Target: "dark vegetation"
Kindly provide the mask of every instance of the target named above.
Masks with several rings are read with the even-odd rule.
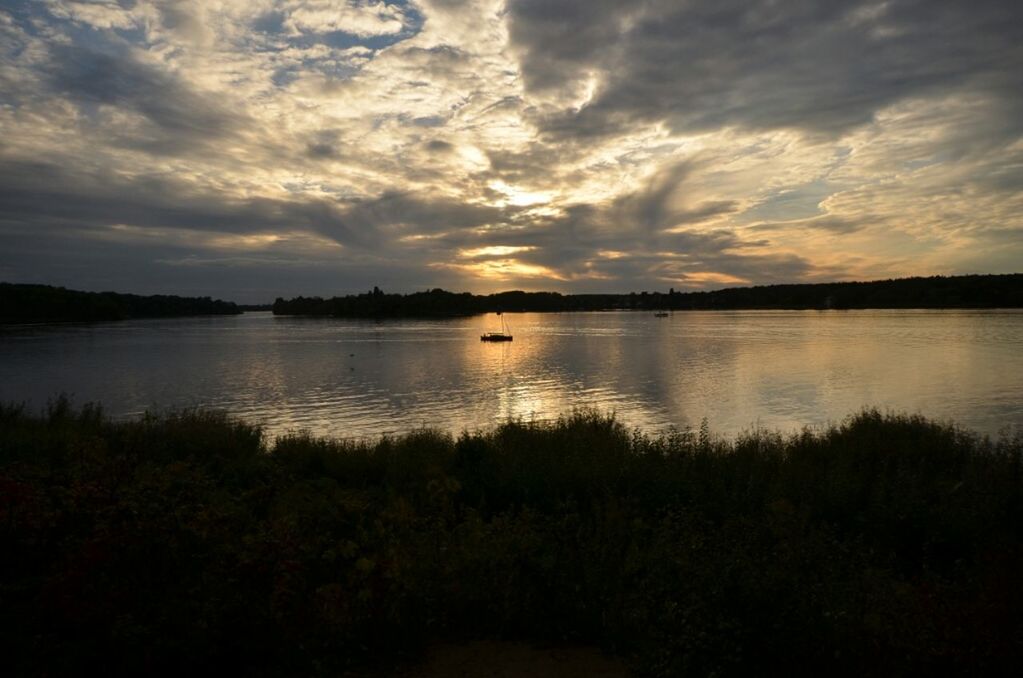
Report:
[[[353,669],[385,672],[394,657],[412,657],[430,641],[481,637],[598,644],[629,659],[638,675],[991,675],[1016,669],[1023,655],[1023,506],[1020,437],[993,442],[922,418],[863,412],[835,428],[791,436],[755,432],[728,443],[691,429],[656,438],[628,431],[611,418],[583,412],[549,424],[513,423],[456,438],[426,429],[373,442],[325,440],[299,434],[267,442],[259,429],[212,412],[195,411],[114,423],[90,405],[77,410],[60,398],[40,417],[13,405],[0,408],[0,648],[7,675],[208,674],[338,675]]]
[[[796,309],[933,308],[1023,308],[1023,274],[914,278],[868,282],[774,285],[727,289],[707,292],[648,292],[625,294],[587,294],[565,295],[553,292],[529,292],[515,291],[486,295],[454,293],[439,289],[409,294],[386,294],[376,288],[371,292],[334,298],[300,297],[289,300],[278,298],[272,306],[274,314],[351,317],[422,316],[455,316],[502,311],[558,312],[621,309],[662,310]]]
[[[21,323],[46,322],[119,320],[131,318],[141,318],[237,314],[243,312],[236,304],[206,297],[185,297],[161,295],[147,296],[109,292],[85,292],[44,285],[0,283],[0,323]]]

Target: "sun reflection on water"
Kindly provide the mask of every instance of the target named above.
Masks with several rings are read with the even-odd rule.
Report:
[[[251,314],[233,318],[138,321],[92,326],[37,328],[0,335],[0,398],[41,406],[58,391],[73,393],[78,402],[101,401],[114,416],[136,415],[148,408],[215,407],[263,424],[270,435],[303,429],[330,436],[365,437],[429,426],[456,432],[493,426],[509,419],[551,419],[580,407],[615,413],[623,423],[653,432],[672,426],[698,426],[704,417],[716,432],[732,433],[755,426],[788,430],[837,420],[867,405],[949,418],[992,435],[1006,425],[1023,426],[1023,384],[1013,376],[1023,373],[1023,313],[1015,312],[746,312],[678,313],[659,319],[649,313],[505,314],[513,342],[481,343],[480,334],[500,328],[495,316],[425,321],[318,320]]]

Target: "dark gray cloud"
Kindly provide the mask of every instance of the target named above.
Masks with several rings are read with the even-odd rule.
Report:
[[[93,169],[79,170],[44,162],[0,162],[0,213],[3,221],[53,227],[105,228],[118,223],[149,229],[174,228],[239,234],[291,229],[314,231],[346,246],[369,251],[385,248],[402,235],[428,234],[446,230],[465,230],[505,218],[502,209],[409,192],[387,192],[373,199],[339,200],[304,198],[289,200],[256,197],[243,199],[195,183],[157,174],[129,178]]]
[[[105,227],[115,224],[128,224],[142,228],[184,228],[222,232],[245,232],[278,226],[289,216],[298,215],[305,224],[326,220],[315,215],[316,210],[306,205],[296,205],[265,199],[240,201],[215,192],[205,192],[188,182],[158,174],[128,178],[97,168],[78,169],[48,162],[0,161],[0,211],[4,221],[37,224],[41,226],[73,225],[82,228]]]
[[[836,216],[826,216],[822,217],[803,219],[796,221],[764,222],[752,224],[746,228],[752,232],[767,232],[794,228],[812,230],[820,230],[837,234],[846,234],[856,232],[865,228],[865,223],[868,219],[861,217],[858,221]]]
[[[351,228],[361,230],[395,227],[409,235],[427,235],[442,231],[471,229],[493,221],[503,220],[503,210],[490,206],[469,204],[462,201],[432,197],[417,193],[391,191],[372,199],[355,201],[344,209],[344,221]]]
[[[425,147],[428,151],[440,153],[447,153],[454,150],[454,146],[449,142],[439,139],[434,139],[425,143]]]
[[[675,130],[707,130],[730,124],[754,128],[797,128],[830,135],[871,120],[877,110],[904,97],[963,87],[994,94],[1019,106],[1023,93],[1023,4],[1010,0],[890,0],[886,2],[838,2],[750,0],[649,0],[626,2],[615,0],[511,0],[508,5],[512,42],[519,49],[526,86],[533,91],[564,89],[594,73],[602,82],[594,99],[581,109],[537,114],[536,122],[551,136],[583,137],[623,132],[637,122],[667,121]]]
[[[68,97],[88,116],[91,106],[104,105],[131,110],[143,116],[154,125],[159,133],[169,136],[174,144],[183,145],[207,139],[221,140],[249,123],[248,117],[221,104],[215,96],[201,94],[185,81],[165,71],[138,61],[126,50],[110,53],[69,45],[57,45],[52,48],[51,60],[46,68],[50,81],[52,95]]]

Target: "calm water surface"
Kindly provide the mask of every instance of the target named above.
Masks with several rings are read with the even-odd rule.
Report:
[[[647,312],[547,314],[505,314],[515,341],[501,344],[480,343],[479,333],[500,328],[496,316],[437,321],[372,321],[283,318],[260,312],[231,317],[133,321],[77,325],[20,327],[0,329],[0,400],[28,401],[35,408],[60,391],[72,393],[76,402],[99,401],[115,416],[134,416],[148,408],[215,407],[265,425],[272,434],[301,428],[332,436],[368,436],[426,425],[454,431],[486,427],[510,418],[547,419],[583,406],[615,412],[624,423],[655,432],[671,426],[698,425],[705,417],[714,431],[729,434],[756,426],[785,430],[837,421],[867,405],[951,419],[984,433],[1023,429],[1023,311],[746,311],[677,313],[660,319]]]

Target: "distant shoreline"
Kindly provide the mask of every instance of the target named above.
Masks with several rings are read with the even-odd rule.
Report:
[[[439,288],[407,294],[388,294],[375,287],[368,293],[329,298],[315,297],[277,298],[273,304],[239,304],[209,297],[190,297],[77,291],[50,285],[0,283],[0,325],[108,321],[131,319],[237,315],[246,312],[269,311],[278,316],[390,318],[458,318],[497,312],[556,312],[764,310],[888,310],[1023,309],[1023,274],[938,276],[877,281],[774,285],[730,288],[704,292],[633,292],[625,294],[563,294],[555,292],[509,291],[486,295],[450,292]]]
[[[814,312],[883,311],[1023,311],[1023,307],[1005,306],[979,307],[944,306],[942,307],[874,307],[852,308],[739,308],[671,309],[670,314],[677,312],[681,315],[692,313],[721,313],[758,311],[767,312],[814,311]],[[496,312],[484,311],[464,314],[434,315],[413,314],[405,315],[341,315],[337,316],[308,314],[275,314],[268,310],[248,311],[244,313],[269,313],[276,317],[287,318],[328,320],[335,319],[390,320],[453,320],[477,317]],[[617,313],[644,314],[652,312],[652,309],[632,308],[602,308],[597,309],[545,310],[506,310],[499,313],[522,314],[530,313],[543,314],[606,314]]]
[[[272,307],[274,315],[336,317],[460,317],[496,312],[560,312],[629,310],[652,311],[739,310],[991,309],[1023,308],[1023,274],[917,277],[880,281],[804,284],[787,284],[726,289],[707,292],[647,292],[623,294],[586,294],[564,295],[554,292],[534,292],[512,291],[486,295],[450,292],[439,288],[408,294],[388,294],[376,288],[366,293],[326,299],[318,297],[277,298]]]
[[[148,296],[110,292],[86,292],[45,285],[0,283],[0,325],[109,321],[130,319],[227,315],[239,315],[244,311],[237,304],[208,297],[184,297],[169,295],[154,295]]]

